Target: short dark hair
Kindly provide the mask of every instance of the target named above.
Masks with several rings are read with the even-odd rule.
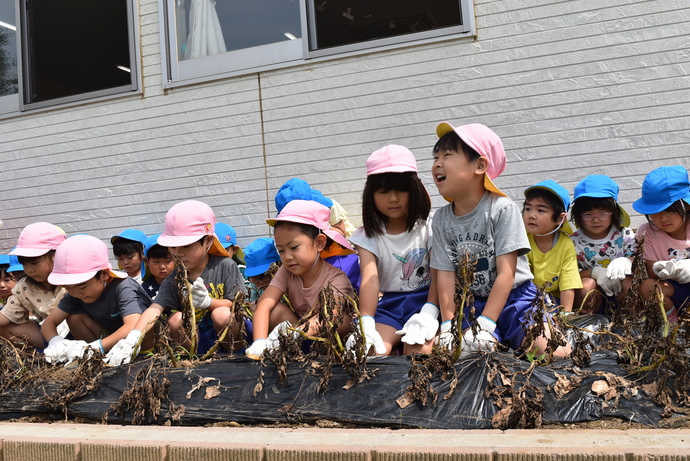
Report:
[[[571,218],[574,222],[577,228],[583,228],[583,221],[581,217],[584,213],[597,209],[612,212],[612,225],[621,230],[621,213],[617,203],[612,197],[578,197],[573,203],[571,211]]]
[[[368,175],[362,197],[362,210],[363,226],[368,237],[372,237],[383,234],[385,223],[388,219],[375,207],[374,194],[379,190],[391,190],[409,193],[408,214],[406,222],[406,231],[411,231],[419,220],[427,220],[431,209],[431,199],[425,187],[415,172],[405,172],[401,173],[385,173]]]
[[[443,151],[454,151],[464,153],[469,161],[473,162],[479,159],[482,156],[467,144],[453,131],[451,131],[440,138],[436,143],[433,149],[433,154]]]
[[[566,211],[563,203],[561,199],[553,193],[547,190],[538,188],[534,188],[525,193],[525,202],[535,199],[539,199],[546,203],[554,211],[552,218],[553,222],[558,222],[560,215]],[[523,204],[523,213],[524,211],[524,202]]]
[[[22,256],[18,256],[18,262],[23,265],[28,264],[30,264],[46,256],[48,256],[52,258],[50,259],[54,259],[55,250],[49,250],[48,252],[42,255],[33,257]]]
[[[168,247],[165,247],[158,244],[155,244],[149,248],[146,252],[146,257],[150,259],[151,258],[166,258],[170,257],[169,251]]]
[[[668,208],[664,209],[665,212],[679,214],[677,215],[681,216],[684,220],[690,212],[688,206],[684,200],[680,199],[671,204]],[[647,220],[650,224],[653,224],[650,217],[652,215],[646,214],[645,216]]]
[[[139,253],[142,257],[144,252],[144,247],[142,243],[137,241],[131,240],[125,238],[119,237],[113,244],[113,253],[116,257],[129,255],[133,253]]]

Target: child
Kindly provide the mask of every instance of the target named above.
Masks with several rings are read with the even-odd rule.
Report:
[[[237,244],[237,234],[233,227],[224,223],[217,223],[214,231],[217,237],[229,255],[238,266],[241,272],[244,276],[245,262],[244,260],[245,256],[243,251]]]
[[[531,250],[527,255],[536,285],[545,287],[545,291],[555,298],[554,305],[562,305],[564,312],[572,312],[576,289],[583,288],[579,273],[574,245],[569,236],[573,231],[567,221],[567,214],[570,204],[570,199],[567,190],[552,180],[544,180],[524,190],[523,219],[528,235]]]
[[[323,196],[321,192],[313,188],[306,182],[297,178],[292,178],[282,185],[275,197],[275,205],[279,214],[283,207],[292,200],[311,200],[330,208],[329,225],[347,239],[346,230],[348,222],[341,206],[331,199]],[[322,251],[321,256],[325,261],[346,273],[355,291],[358,292],[360,279],[360,268],[358,256],[334,242]],[[335,215],[340,217],[334,226]]]
[[[632,282],[631,271],[633,254],[636,248],[634,232],[629,228],[630,222],[629,214],[617,203],[619,187],[610,177],[603,175],[589,175],[577,184],[574,191],[574,199],[571,214],[577,228],[571,237],[574,243],[583,287],[575,293],[575,307],[583,309],[588,312],[601,313],[604,306],[604,297],[597,289],[602,290],[611,304],[619,302],[624,298]]]
[[[213,210],[205,203],[193,199],[175,204],[166,214],[164,231],[158,238],[158,244],[169,248],[171,254],[180,258],[187,271],[187,276],[192,286],[193,305],[197,312],[198,345],[197,353],[202,354],[208,351],[214,344],[217,339],[217,333],[223,330],[229,322],[232,314],[231,310],[236,293],[240,290],[245,291],[244,280],[235,262],[230,258],[213,231],[216,223]],[[154,302],[143,314],[131,333],[117,345],[109,355],[109,363],[114,364],[128,363],[141,336],[149,332],[162,313],[166,313],[168,326],[172,339],[185,348],[189,348],[190,340],[182,325],[182,305],[175,282],[176,270],[163,281]],[[234,324],[231,334],[237,337],[240,328]],[[222,344],[225,349],[229,348],[229,339]]]
[[[151,302],[150,298],[141,285],[124,273],[113,271],[108,259],[108,249],[106,244],[93,236],[78,234],[67,239],[56,249],[53,269],[48,278],[49,284],[63,286],[67,292],[56,308],[52,310],[42,324],[41,331],[48,345],[44,351],[47,360],[51,362],[70,362],[83,356],[88,348],[99,350],[104,354],[108,351],[120,340],[128,335]],[[75,340],[67,340],[57,334],[57,327],[64,319],[68,323],[70,331]]]
[[[27,225],[19,235],[17,245],[11,252],[12,258],[16,258],[23,263],[23,269],[26,276],[19,281],[14,288],[6,306],[0,313],[0,335],[5,338],[25,338],[33,346],[41,350],[46,346],[39,324],[54,310],[65,294],[65,289],[50,283],[47,278],[53,269],[55,251],[66,238],[65,233],[55,225],[43,221]],[[31,320],[31,316],[35,317],[37,321]]]
[[[428,219],[431,207],[431,200],[417,173],[416,159],[410,150],[400,145],[388,145],[372,153],[366,161],[367,178],[362,197],[363,226],[354,233],[351,239],[359,254],[362,279],[360,290],[360,309],[367,346],[373,345],[376,355],[390,355],[393,349],[403,341],[403,354],[431,352],[433,340],[437,333],[439,313],[437,295],[429,267],[431,244],[431,223]]]
[[[147,238],[143,232],[135,229],[126,229],[118,235],[111,237],[111,243],[113,246],[113,253],[117,260],[120,268],[126,272],[128,276],[134,279],[141,284],[145,273],[144,254],[144,248]]]
[[[8,255],[0,255],[0,309],[2,309],[6,303],[18,281],[24,276],[22,264],[21,266],[18,261],[17,257]]]
[[[434,157],[432,174],[440,194],[453,202],[437,211],[433,220],[433,247],[431,267],[437,270],[437,284],[442,320],[439,342],[442,347],[452,346],[451,323],[454,315],[455,276],[461,256],[468,253],[475,261],[475,281],[471,288],[478,327],[475,334],[470,327],[469,318],[471,306],[466,306],[462,323],[466,351],[482,349],[493,349],[496,341],[507,344],[517,350],[524,346],[525,333],[523,327],[537,293],[526,255],[531,249],[517,205],[495,186],[493,180],[505,170],[506,158],[500,138],[486,126],[479,124],[466,125],[455,128],[447,122],[441,122],[436,129],[439,139],[433,149]],[[545,353],[547,338],[541,337],[534,341],[538,354]],[[570,346],[557,348],[554,355],[560,358],[570,353]]]
[[[642,197],[633,203],[633,208],[638,212],[645,215],[648,222],[641,225],[637,232],[638,238],[644,238],[643,248],[645,261],[650,278],[643,281],[640,292],[645,299],[650,299],[655,283],[658,283],[664,295],[664,302],[667,318],[671,321],[677,321],[678,317],[686,311],[687,300],[690,295],[690,220],[688,216],[690,208],[690,182],[687,171],[681,166],[664,166],[651,171],[642,182]]]
[[[331,229],[329,223],[329,208],[312,200],[291,200],[282,210],[275,219],[270,219],[266,222],[275,228],[274,233],[276,246],[282,262],[281,266],[259,300],[253,318],[253,331],[255,340],[245,353],[249,357],[258,360],[265,350],[277,347],[280,332],[299,322],[300,318],[307,313],[316,305],[320,291],[330,283],[337,297],[339,293],[353,298],[354,292],[346,275],[340,270],[323,261],[320,256],[321,251],[333,241],[352,251],[349,242],[337,232]],[[352,322],[348,319],[338,326],[338,333],[343,337],[349,333]],[[318,327],[313,321],[306,334],[315,334]],[[293,310],[280,302],[285,293]]]
[[[158,234],[148,237],[144,249],[145,262],[147,270],[142,286],[152,299],[155,299],[158,292],[163,281],[174,270],[174,262],[167,247],[164,247],[157,244],[157,239],[162,234]]]
[[[272,280],[273,276],[269,273],[272,266],[280,263],[280,257],[275,247],[275,243],[273,239],[264,237],[257,239],[248,245],[245,249],[245,257],[246,261],[245,276],[248,280],[248,302],[256,302]]]

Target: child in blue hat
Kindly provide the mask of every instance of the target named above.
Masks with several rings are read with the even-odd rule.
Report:
[[[633,208],[638,212],[645,215],[648,222],[641,225],[637,233],[639,239],[644,239],[644,257],[650,278],[643,282],[640,289],[641,295],[646,299],[650,299],[654,285],[658,283],[665,297],[664,301],[667,317],[670,321],[677,321],[690,295],[690,235],[688,213],[690,209],[690,184],[687,171],[681,166],[664,166],[651,171],[645,178],[642,185],[642,197],[633,203]]]
[[[112,237],[111,242],[113,249],[113,253],[118,263],[119,268],[125,271],[128,275],[141,285],[145,271],[144,254],[144,246],[147,240],[147,236],[142,231],[134,229],[126,229],[119,234]]]
[[[18,257],[13,255],[0,255],[0,310],[4,306],[11,294],[13,289],[19,280],[24,276],[23,267],[18,261]]]
[[[604,294],[611,305],[620,302],[626,295],[632,282],[631,272],[632,266],[632,257],[636,249],[635,233],[629,228],[630,222],[629,214],[618,204],[619,186],[607,175],[589,175],[575,186],[571,217],[577,229],[571,236],[574,243],[583,287],[575,293],[575,309],[581,308],[588,312],[599,313],[604,306]]]
[[[234,228],[228,224],[219,222],[215,224],[214,232],[229,255],[238,266],[240,272],[244,275],[245,264],[244,257],[245,259],[244,251],[237,244],[237,234]]]
[[[522,212],[524,224],[527,231],[531,249],[527,256],[534,277],[533,281],[536,285],[541,286],[553,297],[554,305],[561,305],[564,312],[572,312],[576,290],[582,289],[574,244],[569,237],[572,231],[566,219],[570,204],[570,198],[567,190],[553,180],[544,180],[524,190],[525,199]]]
[[[142,286],[152,299],[156,297],[163,281],[174,271],[174,262],[168,248],[162,246],[157,243],[157,239],[162,234],[156,234],[148,237],[144,249],[145,264],[147,268]]]
[[[245,276],[248,280],[248,302],[256,302],[272,280],[271,270],[274,265],[280,266],[280,257],[275,247],[274,239],[265,237],[257,239],[249,244],[245,249],[245,259],[246,261]]]

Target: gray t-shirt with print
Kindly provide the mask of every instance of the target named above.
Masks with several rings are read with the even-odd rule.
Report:
[[[526,255],[531,250],[519,208],[511,199],[494,194],[486,191],[474,210],[463,216],[455,216],[450,204],[438,210],[432,222],[433,234],[433,249],[431,263],[433,269],[455,272],[461,255],[468,252],[476,258],[475,281],[471,288],[473,295],[479,297],[488,297],[495,281],[497,273],[495,257],[517,251],[518,255],[517,266],[513,288],[533,278]]]

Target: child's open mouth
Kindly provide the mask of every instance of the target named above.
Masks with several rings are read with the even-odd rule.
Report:
[[[444,175],[436,175],[435,178],[436,182],[439,183],[443,182],[446,178],[446,176]]]

